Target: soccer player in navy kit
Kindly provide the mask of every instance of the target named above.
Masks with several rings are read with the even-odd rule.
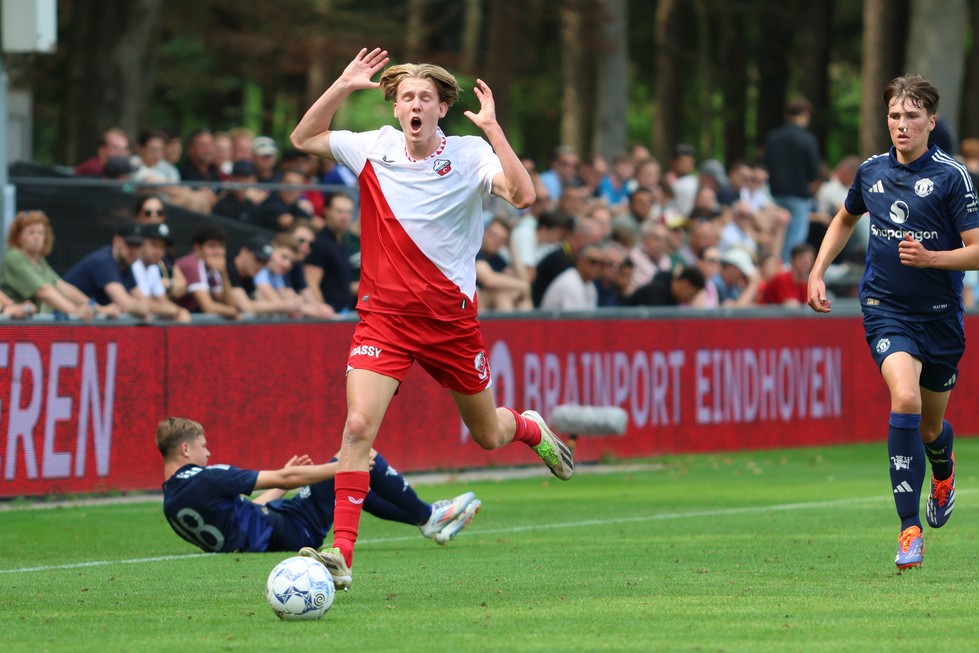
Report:
[[[171,416],[159,424],[156,436],[157,445],[164,458],[164,513],[173,530],[184,539],[208,552],[243,552],[298,551],[301,547],[320,547],[332,523],[335,493],[333,481],[338,466],[336,462],[314,465],[308,456],[294,456],[282,469],[259,471],[241,469],[227,465],[207,465],[210,454],[203,427],[196,421]],[[379,454],[372,450],[370,477],[371,488],[364,500],[364,510],[381,518],[419,526],[423,535],[444,545],[467,525],[482,504],[470,491],[452,499],[429,504],[420,500],[406,480]],[[287,489],[301,488],[293,498],[284,499]],[[267,490],[254,500],[247,498],[254,490]]]
[[[888,443],[891,482],[901,527],[895,564],[901,569],[922,565],[924,545],[919,514],[920,495],[928,458],[932,471],[931,489],[926,502],[926,521],[935,529],[946,524],[955,502],[953,431],[944,415],[965,346],[962,298],[963,270],[979,268],[979,210],[975,190],[966,168],[937,146],[928,147],[929,133],[934,129],[939,96],[936,86],[918,74],[894,78],[883,93],[889,133],[893,144],[889,152],[869,158],[860,167],[844,203],[827,230],[808,281],[808,304],[820,314],[831,311],[823,279],[826,269],[842,249],[863,212],[871,217],[866,269],[859,292],[867,341],[890,393]]]

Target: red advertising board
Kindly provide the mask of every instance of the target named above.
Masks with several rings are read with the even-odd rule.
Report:
[[[152,440],[157,422],[168,414],[194,418],[206,427],[213,461],[254,468],[278,467],[296,452],[326,459],[338,449],[345,411],[344,372],[353,323],[244,324],[167,327],[22,325],[0,326],[0,496],[159,488],[162,464]],[[888,409],[887,395],[864,342],[860,318],[807,316],[791,317],[565,320],[547,319],[485,319],[483,329],[498,403],[548,414],[559,404],[616,405],[626,409],[630,423],[625,436],[579,438],[577,456],[580,461],[680,453],[797,446],[883,440]],[[535,457],[522,445],[485,453],[469,440],[449,394],[416,366],[392,403],[375,445],[403,472],[494,465],[535,464]],[[979,432],[979,405],[969,400],[979,353],[973,346],[962,362],[959,389],[953,396],[948,415],[960,434]],[[966,328],[972,334],[978,321],[970,316]]]

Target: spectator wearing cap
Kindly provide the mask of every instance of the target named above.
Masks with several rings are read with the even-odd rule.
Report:
[[[115,156],[129,157],[130,153],[130,143],[129,138],[125,131],[117,127],[112,127],[102,132],[95,155],[77,165],[74,169],[75,176],[94,177],[103,177],[105,165],[109,158]]]
[[[180,270],[187,283],[187,290],[184,296],[176,298],[176,302],[194,314],[198,313],[218,315],[227,318],[238,318],[239,312],[232,300],[231,283],[228,277],[226,254],[227,233],[224,228],[214,222],[205,222],[198,227],[193,236],[192,252],[176,261],[175,268]]]
[[[250,196],[249,189],[244,187],[231,187],[224,191],[212,211],[215,214],[238,221],[258,226],[258,205]],[[229,181],[238,184],[254,184],[256,180],[256,173],[254,164],[247,160],[238,160],[233,164]]]
[[[232,299],[237,309],[244,314],[260,314],[264,315],[279,314],[300,318],[302,301],[298,296],[288,299],[277,298],[267,299],[256,293],[256,279],[276,252],[268,237],[261,235],[253,235],[234,257],[229,257],[226,265],[231,288]],[[279,261],[280,266],[284,267],[283,263]]]
[[[286,230],[295,218],[311,219],[311,215],[307,209],[309,205],[302,197],[303,190],[295,187],[306,185],[307,181],[302,174],[293,170],[283,172],[280,182],[293,188],[284,188],[271,192],[266,200],[259,205],[258,225],[274,231]]]
[[[33,302],[36,312],[47,313],[54,311],[84,320],[92,320],[95,311],[113,316],[120,314],[117,306],[105,307],[94,305],[90,298],[59,276],[47,262],[46,257],[51,251],[54,239],[53,232],[47,215],[41,211],[21,211],[16,214],[7,236],[7,250],[0,265],[0,288],[14,303]],[[14,308],[3,307],[3,314],[10,316]]]
[[[279,150],[274,140],[266,136],[258,136],[252,142],[252,156],[256,172],[256,178],[258,183],[274,183],[280,180],[277,169]]]
[[[110,245],[104,246],[87,255],[72,267],[65,275],[64,279],[100,305],[114,304],[123,312],[143,319],[150,314],[146,299],[138,289],[133,275],[132,266],[138,256],[139,249],[143,242],[141,226],[133,220],[125,220],[118,227]]]
[[[131,162],[130,157],[126,156],[113,156],[108,158],[103,168],[102,178],[110,180],[121,181],[129,180],[137,169]]]
[[[324,227],[320,230],[312,244],[311,252],[304,265],[306,283],[314,299],[330,305],[334,311],[341,314],[352,307],[356,291],[353,286],[352,270],[348,254],[344,245],[344,236],[350,229],[354,211],[354,203],[351,197],[343,193],[335,193],[328,198],[324,213]]]
[[[163,259],[169,246],[173,244],[168,225],[163,222],[150,222],[141,226],[143,242],[139,249],[137,258],[132,266],[132,272],[136,282],[136,287],[146,300],[150,314],[165,319],[188,323],[191,318],[189,311],[171,301],[167,294],[168,289],[165,281]]]
[[[750,253],[738,247],[731,247],[722,254],[720,260],[720,271],[711,279],[716,290],[720,306],[736,308],[755,306],[760,288],[761,279]]]

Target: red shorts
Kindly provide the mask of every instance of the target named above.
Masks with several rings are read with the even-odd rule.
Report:
[[[476,394],[491,386],[491,377],[488,359],[477,319],[473,317],[461,320],[447,321],[424,317],[361,312],[361,320],[355,328],[348,360],[348,369],[369,370],[402,381],[415,360],[442,386],[463,394]]]

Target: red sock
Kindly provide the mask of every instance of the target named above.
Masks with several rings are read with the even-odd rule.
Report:
[[[352,566],[354,548],[358,533],[359,522],[365,497],[369,489],[370,481],[369,471],[354,471],[352,472],[337,472],[334,481],[335,486],[334,539],[333,546],[339,548],[348,566]]]
[[[511,408],[506,407],[504,408],[514,414],[516,426],[513,440],[522,442],[532,447],[539,445],[541,441],[541,435],[540,428],[538,424],[524,417]]]

